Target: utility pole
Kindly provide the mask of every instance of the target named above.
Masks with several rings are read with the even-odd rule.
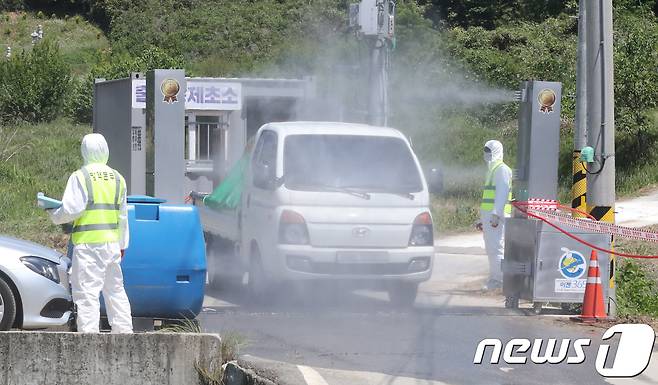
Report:
[[[379,126],[386,126],[388,122],[388,78],[389,48],[394,41],[395,9],[395,0],[360,0],[360,2],[351,4],[349,10],[349,26],[357,29],[357,35],[366,37],[370,51],[368,76],[369,82],[367,99],[368,113],[367,119],[369,124]]]
[[[613,58],[612,0],[590,0],[586,11],[587,41],[587,94],[588,98],[587,109],[588,145],[594,149],[594,162],[590,163],[587,181],[587,202],[588,212],[598,220],[614,224],[615,188],[615,145],[614,110]],[[611,254],[610,263],[609,316],[616,316],[615,295],[615,257]]]
[[[370,57],[369,80],[368,109],[368,123],[377,126],[387,126],[387,93],[386,70],[386,56],[388,53],[387,43],[381,37],[371,38],[372,44]]]
[[[576,108],[574,142],[574,150],[572,156],[572,208],[583,212],[587,209],[586,205],[587,185],[585,164],[581,161],[580,156],[582,148],[586,146],[587,132],[587,48],[586,26],[587,0],[580,0],[578,11],[578,34],[577,61]],[[583,217],[575,211],[574,216],[579,217]]]

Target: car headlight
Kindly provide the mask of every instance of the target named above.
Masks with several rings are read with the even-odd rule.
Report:
[[[310,244],[307,226],[303,217],[299,214],[293,211],[288,210],[284,210],[281,215],[279,231],[279,243],[283,244],[300,245],[305,245]]]
[[[60,284],[60,279],[57,267],[57,264],[46,259],[38,257],[32,256],[28,256],[26,257],[21,257],[20,259],[25,266],[36,273],[56,283]]]

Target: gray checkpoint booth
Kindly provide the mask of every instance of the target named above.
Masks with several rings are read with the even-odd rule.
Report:
[[[184,70],[153,70],[146,74],[134,73],[128,78],[112,80],[97,79],[94,86],[93,131],[105,135],[110,149],[110,164],[126,178],[129,194],[157,196],[175,204],[182,202],[191,190],[210,192],[217,186],[243,154],[246,144],[263,124],[270,122],[308,119],[308,111],[316,92],[314,78],[290,79],[241,78],[202,78],[186,77]]]
[[[545,303],[560,303],[564,309],[575,303],[582,303],[586,284],[591,249],[585,245],[540,220],[529,217],[520,210],[514,209],[513,217],[506,220],[505,229],[505,252],[502,264],[503,276],[503,291],[506,308],[518,308],[520,299],[532,302],[536,313],[540,313]],[[513,193],[515,200],[526,201],[530,198],[538,199],[557,200],[560,122],[561,84],[556,82],[528,81],[521,84],[516,168],[514,172]],[[564,227],[569,233],[583,240],[608,250],[611,244],[611,236]],[[609,254],[598,253],[604,300],[607,305],[609,286]]]

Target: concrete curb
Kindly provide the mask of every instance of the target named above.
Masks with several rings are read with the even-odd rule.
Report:
[[[199,384],[199,377],[195,365],[214,371],[221,363],[221,340],[217,334],[156,333],[124,334],[90,334],[59,332],[1,332],[0,337],[0,383],[15,385],[50,384],[138,385],[147,384]]]
[[[255,373],[253,370],[241,367],[237,361],[226,363],[223,379],[225,385],[277,385],[276,383],[266,378],[264,378]]]
[[[303,376],[296,365],[288,363],[263,359],[247,355],[240,357],[237,361],[229,362],[226,366],[224,377],[225,385],[307,385]]]

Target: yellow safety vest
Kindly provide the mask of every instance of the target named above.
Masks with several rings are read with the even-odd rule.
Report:
[[[503,166],[508,167],[503,161],[497,161],[489,170],[487,174],[485,184],[483,189],[483,193],[481,206],[481,210],[486,211],[493,211],[494,207],[496,191],[496,183],[494,177],[495,173],[499,168]],[[510,190],[508,197],[508,201],[504,208],[504,213],[509,215],[512,211],[510,202],[512,199],[511,185]]]
[[[119,226],[120,199],[125,192],[125,183],[122,176],[118,172],[103,164],[89,164],[74,173],[80,182],[88,198],[86,208],[82,215],[73,222],[72,244],[86,244],[116,242],[120,239]]]

